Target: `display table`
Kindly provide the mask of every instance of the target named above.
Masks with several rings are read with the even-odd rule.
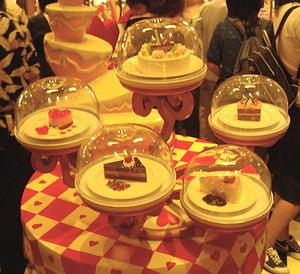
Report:
[[[25,189],[22,200],[21,211],[24,230],[24,251],[29,260],[32,273],[86,273],[131,273],[250,273],[261,273],[264,264],[265,254],[265,232],[267,219],[265,218],[254,225],[240,231],[224,232],[197,226],[189,219],[182,208],[179,200],[175,200],[164,207],[158,216],[149,216],[144,226],[146,232],[152,229],[157,231],[158,239],[134,239],[118,232],[108,224],[106,215],[96,212],[83,203],[74,188],[69,188],[63,184],[59,164],[53,172],[45,174],[36,171]],[[173,155],[174,165],[177,170],[186,165],[194,156],[207,147],[215,145],[195,138],[177,135]],[[175,195],[181,188],[181,181],[179,177],[176,184]],[[164,239],[159,239],[162,233],[166,233]]]

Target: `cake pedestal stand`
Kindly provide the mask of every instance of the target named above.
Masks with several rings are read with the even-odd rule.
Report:
[[[180,206],[174,206],[173,199],[177,202],[179,202],[179,191],[173,191],[163,202],[154,208],[146,212],[142,212],[134,216],[108,216],[109,223],[120,232],[134,238],[141,238],[155,240],[169,238],[177,238],[196,234],[195,233],[195,225],[184,213]],[[194,84],[179,88],[165,89],[161,90],[145,89],[129,86],[123,83],[122,85],[133,92],[132,103],[133,111],[138,115],[145,117],[149,115],[153,107],[157,108],[158,111],[164,121],[163,127],[160,134],[164,141],[167,142],[171,136],[174,126],[176,120],[183,120],[189,117],[193,111],[194,103],[194,99],[191,91],[199,86],[202,82],[202,80]],[[180,218],[180,225],[176,226],[169,230],[163,229],[149,229],[144,226],[146,221],[150,223],[153,222],[151,219],[155,220],[161,213],[169,205],[179,212],[176,218]],[[182,169],[176,171],[176,176],[177,178],[182,175],[183,171]]]
[[[128,73],[117,73],[120,82],[124,87],[133,92],[132,101],[132,107],[134,112],[138,115],[145,117],[149,115],[153,108],[157,108],[158,112],[161,116],[164,122],[160,135],[166,143],[169,139],[173,131],[176,120],[183,120],[189,117],[193,111],[194,101],[192,91],[201,85],[206,74],[207,68],[205,64],[193,73],[181,77],[166,79],[151,78],[137,77]],[[177,227],[169,233],[161,230],[147,230],[144,226],[146,220],[152,217],[155,219],[168,204],[172,204],[172,200],[179,201],[178,191],[173,190],[161,204],[152,210],[137,215],[133,217],[122,216],[110,218],[110,224],[126,234],[136,237],[151,239],[158,239],[180,237],[184,235],[194,235],[194,224],[188,220],[182,220],[181,225]],[[176,171],[176,179],[182,174],[183,170]],[[178,216],[184,212],[180,209]]]
[[[48,173],[54,170],[58,162],[60,163],[62,174],[63,181],[65,185],[71,188],[74,188],[74,176],[76,168],[76,158],[79,147],[75,147],[77,148],[72,148],[65,151],[32,151],[31,160],[32,167],[37,171],[44,173]]]
[[[174,126],[176,120],[183,120],[189,117],[193,111],[194,103],[194,99],[191,91],[199,86],[202,82],[202,81],[195,84],[184,87],[179,88],[165,89],[161,90],[145,89],[129,86],[123,83],[122,85],[133,92],[132,103],[133,111],[138,115],[145,117],[149,115],[153,107],[157,108],[158,111],[164,121],[164,124],[160,134],[166,143],[170,137],[173,130]]]

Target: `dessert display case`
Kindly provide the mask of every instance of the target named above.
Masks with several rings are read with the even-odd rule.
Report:
[[[168,90],[180,92],[183,89],[198,86],[205,76],[206,70],[206,66],[203,60],[203,53],[202,42],[196,30],[186,22],[175,18],[154,18],[140,21],[127,29],[120,42],[118,50],[118,77],[123,84],[131,87],[141,93],[145,90],[151,90],[151,93],[156,94],[167,93]]]
[[[209,117],[209,123],[215,135],[222,140],[227,143],[250,146],[270,146],[283,136],[289,127],[290,119],[288,115],[288,101],[284,90],[274,80],[258,75],[243,75],[229,78],[218,87],[213,96],[211,106],[211,113]]]
[[[180,198],[182,205],[189,217],[197,223],[207,227],[228,231],[241,230],[246,229],[261,221],[262,219],[267,218],[273,202],[273,197],[271,191],[271,177],[267,167],[258,155],[245,148],[232,145],[220,145],[203,151],[194,157],[185,170]]]
[[[186,22],[178,18],[152,18],[140,21],[129,27],[125,32],[120,41],[118,49],[118,61],[117,75],[122,85],[133,92],[133,109],[137,114],[145,117],[150,113],[152,108],[156,106],[165,123],[162,132],[163,139],[167,141],[172,131],[175,120],[183,120],[191,114],[194,102],[191,91],[199,86],[202,82],[206,74],[206,65],[203,59],[203,51],[202,42],[196,30]]]
[[[176,175],[173,166],[171,152],[168,146],[158,134],[153,130],[147,127],[136,124],[117,124],[104,126],[83,143],[79,151],[77,161],[76,168],[77,172],[75,182],[75,187],[83,201],[93,208],[108,215],[110,223],[114,226],[121,227],[130,227],[136,225],[142,226],[147,214],[158,208],[162,208],[164,204],[171,194],[175,185]]]
[[[67,159],[73,153],[78,151],[81,144],[87,137],[97,129],[102,127],[103,123],[98,102],[93,90],[81,80],[70,77],[48,77],[35,82],[27,87],[21,94],[16,102],[15,115],[16,124],[15,131],[15,135],[18,141],[27,149],[33,152],[32,157],[32,161],[34,168],[43,172],[48,172],[54,168],[59,158],[68,165]]]

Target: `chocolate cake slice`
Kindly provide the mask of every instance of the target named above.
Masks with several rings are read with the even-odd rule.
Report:
[[[110,163],[104,164],[104,172],[105,178],[110,179],[129,180],[141,182],[146,182],[147,178],[146,169],[137,157],[134,157],[134,161],[133,165],[129,166],[127,166],[125,161],[125,166],[123,160],[118,161]]]
[[[245,100],[240,100],[237,104],[238,120],[247,121],[260,121],[261,117],[261,111],[262,105],[260,100],[254,99],[251,97],[250,97]]]

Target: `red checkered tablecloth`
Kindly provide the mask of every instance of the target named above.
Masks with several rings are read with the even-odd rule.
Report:
[[[264,264],[265,248],[265,231],[267,220],[263,220],[249,228],[240,231],[230,232],[222,232],[197,226],[189,219],[182,208],[179,199],[165,206],[158,216],[148,218],[144,226],[146,231],[170,232],[177,231],[181,228],[192,227],[192,233],[185,234],[181,237],[170,237],[162,240],[134,239],[118,232],[108,224],[107,216],[92,209],[82,202],[75,189],[66,187],[62,180],[59,164],[53,172],[45,174],[36,171],[28,184],[23,194],[21,210],[24,233],[24,247],[25,253],[28,258],[33,272],[44,274],[57,273],[62,274],[66,273],[127,274],[142,273],[146,274],[159,273],[227,273],[252,273],[261,273]],[[215,145],[195,138],[176,135],[176,145],[173,151],[174,167],[178,168],[185,165],[196,155],[205,148]],[[178,191],[181,187],[181,180],[179,179],[176,185]]]

